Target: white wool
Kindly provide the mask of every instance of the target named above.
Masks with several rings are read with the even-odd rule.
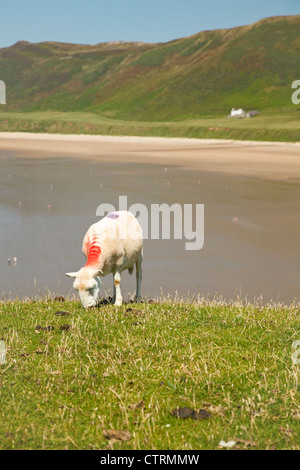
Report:
[[[82,252],[88,259],[87,264],[76,273],[68,273],[67,276],[75,278],[74,287],[78,292],[83,306],[86,308],[96,305],[101,284],[99,278],[113,273],[114,289],[114,304],[118,306],[122,305],[121,282],[121,272],[128,269],[131,274],[135,264],[137,285],[136,292],[136,300],[140,299],[140,291],[142,276],[143,240],[142,229],[138,221],[133,214],[127,211],[121,211],[109,214],[100,221],[92,225],[87,232],[83,241]],[[101,254],[92,259],[88,258],[88,251],[92,241],[96,247],[101,248]]]

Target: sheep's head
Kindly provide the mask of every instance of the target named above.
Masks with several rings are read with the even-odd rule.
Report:
[[[97,305],[97,301],[101,285],[101,280],[97,277],[100,273],[95,272],[90,270],[86,268],[82,268],[81,270],[75,273],[66,273],[67,276],[71,278],[75,278],[73,286],[77,291],[79,295],[82,305],[85,308],[93,307]]]

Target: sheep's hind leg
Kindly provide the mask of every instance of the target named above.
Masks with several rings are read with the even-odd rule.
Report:
[[[136,301],[140,301],[141,299],[141,295],[140,290],[141,292],[142,273],[142,257],[141,255],[136,263],[136,292],[135,299]]]
[[[113,276],[114,282],[114,290],[115,294],[114,299],[114,305],[117,306],[121,306],[123,301],[121,291],[121,276],[119,272],[115,272]]]

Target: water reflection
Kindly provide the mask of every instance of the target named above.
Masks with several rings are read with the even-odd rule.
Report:
[[[2,153],[0,160],[0,294],[7,296],[30,296],[49,291],[64,295],[70,292],[72,285],[63,273],[78,270],[84,263],[81,247],[83,237],[88,227],[97,220],[95,211],[100,203],[110,203],[118,207],[119,194],[128,196],[129,205],[139,202],[150,208],[151,203],[205,204],[205,247],[199,252],[185,252],[185,241],[171,240],[145,241],[145,253],[143,284],[143,294],[151,297],[161,292],[173,294],[177,291],[179,295],[196,294],[211,296],[217,293],[229,298],[237,294],[248,295],[249,299],[263,295],[265,301],[274,299],[288,302],[299,296],[300,280],[299,219],[300,183],[289,178],[282,181],[263,180],[243,175],[237,176],[221,173],[187,169],[157,164],[83,161],[67,158],[47,158],[41,159],[19,158],[8,152]],[[123,277],[123,291],[133,293],[136,281],[126,273]],[[109,293],[112,289],[110,278],[105,278],[104,289]]]

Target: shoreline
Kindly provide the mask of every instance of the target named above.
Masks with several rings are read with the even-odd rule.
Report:
[[[117,163],[149,163],[167,166],[172,165],[187,169],[199,169],[204,171],[244,175],[273,180],[289,180],[294,181],[300,179],[300,142],[294,143],[228,140],[220,139],[208,139],[156,137],[144,137],[73,134],[41,134],[17,132],[0,132],[0,152],[10,151],[15,157],[40,159],[45,158],[59,158],[66,157],[97,162],[111,161]]]
[[[139,143],[187,143],[199,145],[200,144],[217,144],[217,143],[230,145],[235,144],[249,146],[247,145],[279,146],[300,147],[300,142],[261,141],[249,140],[216,139],[202,139],[182,137],[162,137],[140,136],[126,136],[82,134],[69,134],[41,133],[19,132],[0,132],[0,144],[2,139],[6,139],[43,140],[73,141],[96,142],[116,142]]]

